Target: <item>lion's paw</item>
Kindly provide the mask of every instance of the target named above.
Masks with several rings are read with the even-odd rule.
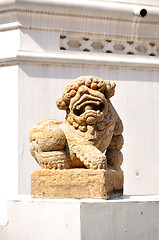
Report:
[[[36,159],[39,164],[40,165],[42,169],[51,169],[58,170],[69,169],[70,167],[70,160],[66,154],[63,150],[58,150],[60,151],[43,152],[37,152],[36,155]]]
[[[107,164],[106,163],[106,157],[95,147],[91,145],[87,145],[83,146],[74,146],[72,147],[73,151],[76,155],[84,164],[88,169],[94,169],[92,170],[101,169],[106,169]]]
[[[92,154],[88,155],[90,156],[85,155],[84,157],[84,161],[83,161],[85,166],[88,168],[95,170],[98,169],[106,169],[106,160],[105,156],[101,156],[97,155],[99,156],[95,156]]]

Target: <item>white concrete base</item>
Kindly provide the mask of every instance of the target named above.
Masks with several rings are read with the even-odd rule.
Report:
[[[159,217],[159,198],[158,194],[153,196],[132,197],[127,196],[116,198],[110,200],[84,199],[80,200],[68,199],[57,199],[55,200],[51,199],[43,200],[39,199],[23,198],[23,200],[10,200],[7,205],[8,217],[6,225],[0,225],[0,240],[41,240],[45,239],[50,240],[103,240],[107,239],[112,240],[136,240],[147,239],[158,240],[159,232],[159,225],[158,221]]]

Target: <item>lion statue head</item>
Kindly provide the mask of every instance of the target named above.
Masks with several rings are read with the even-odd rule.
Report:
[[[102,122],[104,118],[108,111],[108,104],[107,99],[113,96],[115,91],[115,83],[109,81],[103,80],[97,77],[88,76],[86,77],[80,77],[66,86],[65,90],[63,92],[61,97],[57,99],[56,103],[58,108],[62,110],[66,110],[66,119],[70,124],[74,126],[75,129],[78,129],[84,133],[87,129],[87,125],[94,125],[98,123],[98,122]]]

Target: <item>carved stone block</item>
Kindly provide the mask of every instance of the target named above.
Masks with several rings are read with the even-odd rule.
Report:
[[[114,108],[110,100],[115,91],[115,83],[92,76],[82,76],[67,85],[62,95],[56,102],[58,108],[66,111],[66,121],[60,121],[53,119],[44,119],[35,125],[30,134],[30,149],[31,153],[43,170],[32,175],[32,191],[33,195],[48,197],[73,197],[77,198],[86,197],[98,197],[105,198],[111,195],[122,191],[123,175],[120,168],[124,157],[120,151],[123,145],[123,125],[121,120]],[[83,195],[80,191],[83,186],[85,192]],[[67,191],[70,187],[71,192]]]
[[[66,170],[40,170],[33,173],[31,179],[31,193],[33,197],[42,198],[79,198],[103,198],[105,199],[115,195],[122,194],[123,188],[122,190],[123,182],[123,172],[120,170],[115,171],[110,169],[106,170],[101,170],[79,169],[70,169]]]

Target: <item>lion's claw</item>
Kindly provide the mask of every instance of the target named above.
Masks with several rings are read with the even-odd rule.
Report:
[[[106,157],[102,155],[102,153],[95,147],[91,145],[87,145],[85,146],[73,146],[72,148],[77,157],[81,160],[88,169],[94,169],[92,170],[101,169],[106,169]]]

